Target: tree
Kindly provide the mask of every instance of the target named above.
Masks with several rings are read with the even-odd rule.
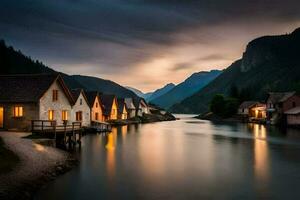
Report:
[[[218,115],[222,116],[223,114],[224,107],[225,101],[224,96],[220,94],[216,94],[211,101],[210,106],[210,111],[217,115]]]
[[[223,116],[226,117],[230,117],[236,114],[239,106],[239,100],[234,98],[230,98],[226,99],[224,107]]]

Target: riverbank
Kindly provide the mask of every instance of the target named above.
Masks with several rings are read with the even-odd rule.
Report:
[[[131,124],[148,123],[158,122],[165,121],[172,121],[176,120],[175,116],[174,116],[170,113],[167,112],[164,114],[159,113],[155,114],[143,114],[143,116],[135,117],[130,119],[124,120],[113,120],[109,121],[110,124],[114,126],[128,125]]]
[[[229,118],[224,118],[214,114],[215,113],[210,112],[202,114],[201,114],[193,118],[204,120],[206,120],[218,122],[241,122],[239,123],[245,122],[241,117],[237,116],[233,116]]]
[[[29,133],[17,132],[0,132],[0,135],[7,149],[12,152],[18,157],[19,161],[13,169],[7,172],[0,173],[0,199],[32,199],[33,194],[44,185],[58,176],[72,169],[78,162],[70,153],[51,147],[39,144],[30,139],[22,138],[30,134]]]

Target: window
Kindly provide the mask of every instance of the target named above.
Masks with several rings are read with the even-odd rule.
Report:
[[[80,105],[82,105],[82,99],[80,99]]]
[[[82,121],[82,113],[83,112],[80,111],[76,112],[76,121]]]
[[[99,119],[99,114],[97,113],[95,113],[95,120],[98,121]]]
[[[62,119],[63,121],[68,120],[68,112],[65,110],[63,110],[62,113]]]
[[[58,90],[53,90],[52,99],[53,101],[57,101],[58,99]]]
[[[292,102],[292,106],[293,108],[296,107],[296,102]]]
[[[48,120],[54,120],[54,110],[49,110],[48,113]]]
[[[112,115],[116,114],[115,113],[115,109],[112,109]]]
[[[15,106],[14,109],[14,117],[23,117],[23,107],[19,106]]]
[[[96,103],[96,109],[98,107],[98,103]]]

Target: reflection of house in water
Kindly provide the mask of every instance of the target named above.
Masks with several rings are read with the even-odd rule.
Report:
[[[248,126],[252,132],[254,136],[254,170],[255,178],[257,182],[256,185],[259,187],[263,185],[267,182],[269,181],[269,161],[268,144],[266,139],[267,137],[267,132],[266,127],[265,125],[257,124],[248,124]]]
[[[107,140],[106,144],[107,154],[106,168],[108,176],[112,183],[115,176],[115,169],[116,163],[115,150],[117,142],[117,130],[114,126],[114,128],[112,128],[112,132],[110,133],[105,136]]]

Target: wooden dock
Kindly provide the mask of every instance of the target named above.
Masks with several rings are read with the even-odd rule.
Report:
[[[81,125],[81,122],[73,122],[69,124],[66,121],[64,124],[58,125],[56,121],[46,120],[33,120],[32,119],[31,124],[32,130],[31,128],[32,133],[42,134],[43,135],[53,137],[57,143],[59,143],[65,145],[69,144],[70,147],[70,145],[74,146],[78,143],[80,146],[81,144],[82,133],[83,129]]]
[[[92,120],[90,128],[94,131],[99,133],[104,132],[111,132],[111,124],[105,122],[93,121]]]

